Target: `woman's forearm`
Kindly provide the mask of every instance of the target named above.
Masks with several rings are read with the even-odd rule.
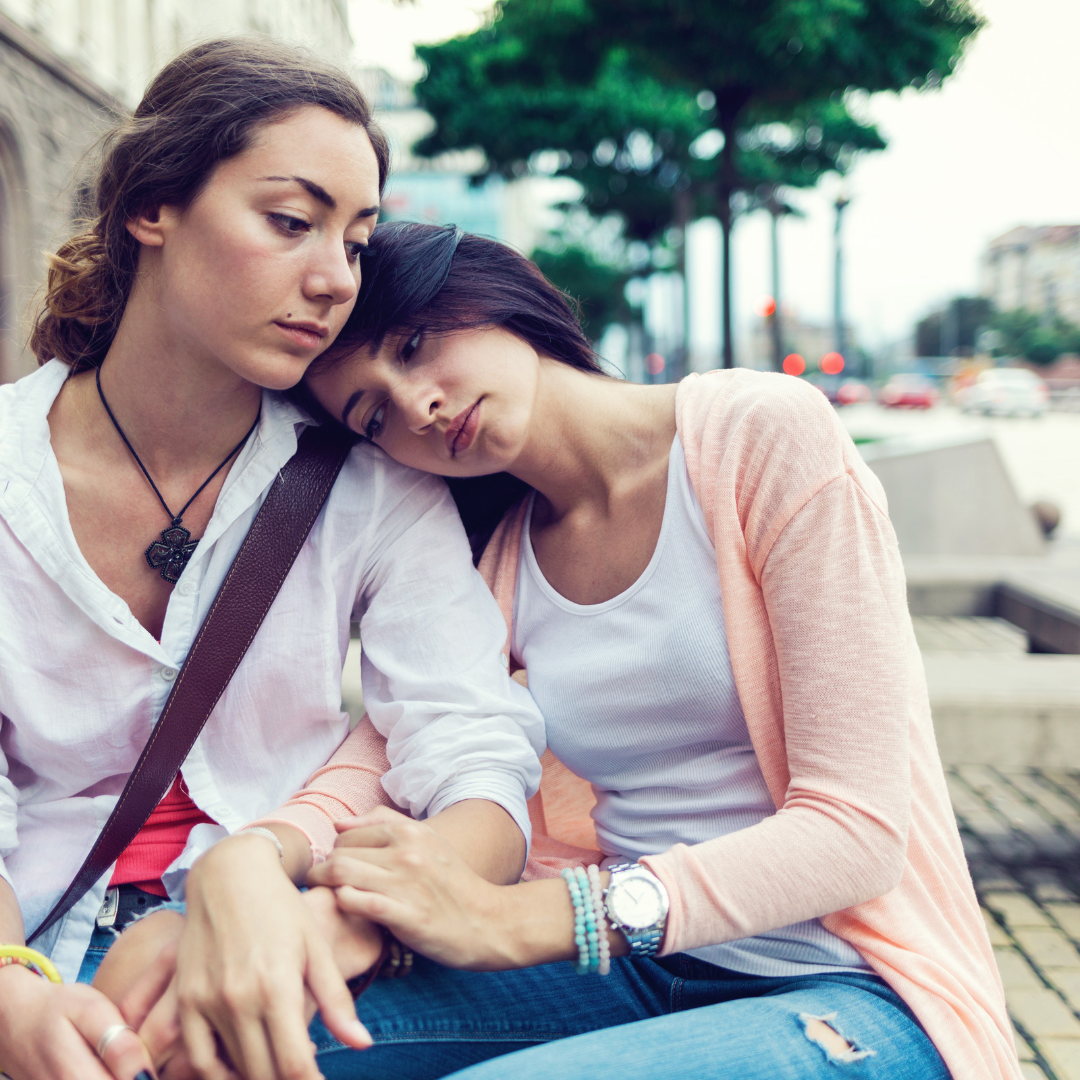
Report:
[[[499,885],[510,885],[519,881],[526,859],[526,844],[520,829],[509,813],[498,804],[482,799],[469,799],[452,805],[427,820],[427,824],[454,848],[471,869],[486,880]]]
[[[491,965],[496,968],[517,968],[577,959],[578,951],[574,939],[574,911],[565,882],[560,878],[522,883],[499,890],[502,902],[496,937],[498,949],[505,962]],[[609,925],[607,932],[612,956],[626,955],[630,949],[624,934]],[[606,888],[609,875],[603,871],[600,878]]]

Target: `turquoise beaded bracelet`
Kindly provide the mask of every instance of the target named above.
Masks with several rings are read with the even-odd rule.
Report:
[[[586,924],[586,911],[592,912],[591,893],[588,889],[583,892],[574,870],[567,868],[562,871],[562,876],[567,885],[574,910],[574,940],[578,950],[578,960],[574,967],[577,974],[585,974],[589,969],[589,951]]]
[[[594,867],[590,867],[590,873],[580,867],[563,869],[562,876],[567,885],[574,910],[574,940],[579,954],[574,970],[579,974],[594,973],[607,974],[610,968],[606,923],[604,919],[602,903],[597,903],[599,877]]]

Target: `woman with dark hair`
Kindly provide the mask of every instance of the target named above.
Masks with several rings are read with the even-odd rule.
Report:
[[[1016,1078],[1020,1075],[998,977],[947,796],[906,602],[903,571],[882,493],[823,396],[802,380],[740,369],[689,377],[677,386],[638,386],[603,376],[566,300],[524,259],[496,242],[432,226],[392,223],[375,229],[365,290],[338,342],[309,371],[305,384],[326,412],[403,464],[450,478],[479,547],[496,520],[479,563],[508,620],[510,668],[523,674],[545,717],[548,746],[526,879],[506,888],[482,880],[437,838],[387,810],[324,825],[341,833],[332,856],[309,873],[308,882],[334,887],[342,911],[379,921],[419,954],[411,980],[373,987],[357,1006],[376,1046],[336,1063],[330,1038],[319,1061],[325,1076],[440,1076],[468,1065],[461,1077],[755,1078],[836,1076]],[[340,768],[378,761],[378,734],[362,725],[308,792],[330,801]],[[485,508],[484,476],[508,475]]]
[[[159,72],[136,111],[107,137],[94,190],[94,219],[52,258],[45,306],[32,336],[41,369],[0,392],[0,957],[0,1068],[14,1080],[125,1080],[147,1076],[153,1060],[108,996],[88,983],[125,926],[144,913],[175,907],[187,884],[188,911],[174,984],[156,988],[177,1003],[188,1060],[205,1074],[220,1074],[219,1045],[245,1077],[318,1075],[300,1004],[307,989],[336,1036],[355,1047],[368,1045],[343,980],[372,966],[383,938],[363,926],[335,956],[327,942],[344,924],[327,889],[297,890],[317,853],[302,823],[243,828],[285,800],[340,744],[350,724],[340,708],[340,678],[352,621],[364,632],[363,674],[369,714],[388,743],[382,785],[494,882],[518,879],[530,831],[524,800],[537,786],[542,722],[528,695],[508,679],[499,654],[506,626],[471,561],[465,536],[443,483],[400,466],[372,446],[355,446],[276,599],[165,798],[115,865],[29,950],[24,944],[64,892],[115,805],[249,527],[310,418],[283,397],[339,332],[354,304],[388,166],[387,146],[359,89],[347,76],[304,51],[254,39],[210,42],[187,51]],[[113,963],[112,990],[126,978]]]

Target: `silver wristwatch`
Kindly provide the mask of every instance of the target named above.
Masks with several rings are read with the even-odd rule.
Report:
[[[623,932],[629,942],[632,956],[648,956],[657,953],[663,934],[669,909],[669,898],[665,886],[653,873],[639,863],[624,863],[610,866],[610,882],[604,894],[606,914],[613,925]]]

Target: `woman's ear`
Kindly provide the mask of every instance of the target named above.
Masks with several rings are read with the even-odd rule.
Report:
[[[174,207],[160,206],[151,208],[136,216],[127,220],[126,227],[133,237],[140,243],[149,247],[160,247],[164,245],[166,233],[174,226],[180,214]]]

